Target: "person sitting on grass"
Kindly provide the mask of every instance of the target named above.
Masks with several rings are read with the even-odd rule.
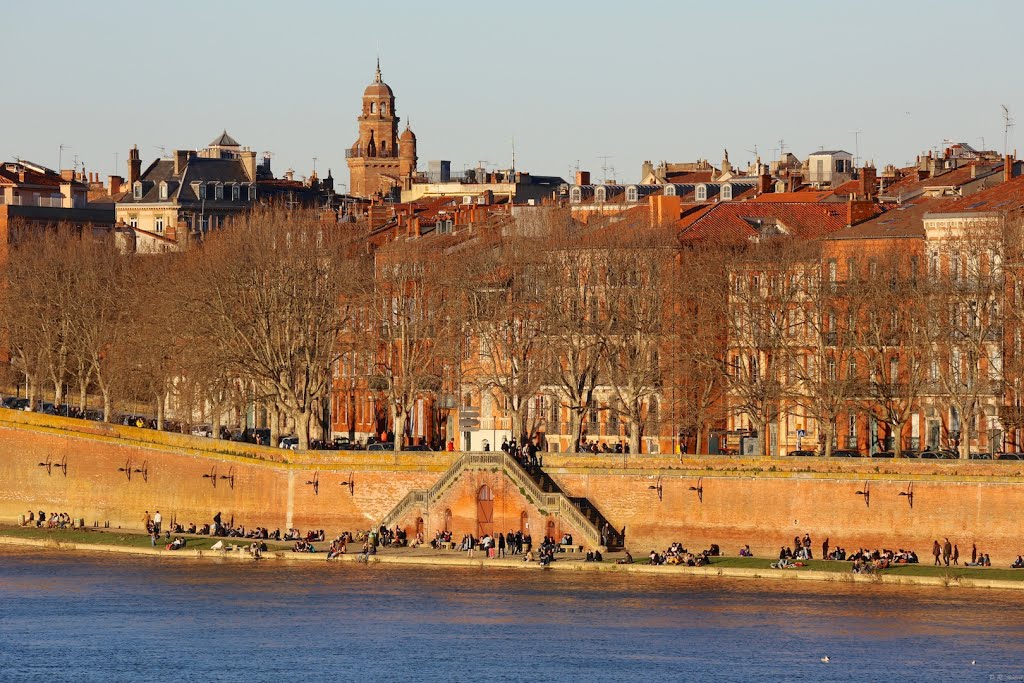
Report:
[[[629,551],[624,549],[625,557],[620,559],[616,561],[616,564],[632,564],[634,561],[632,556]]]
[[[745,545],[739,552],[739,557],[751,557],[753,556],[749,545]]]
[[[1015,561],[1012,563],[1011,568],[1016,569],[1024,568],[1024,557],[1018,555]]]

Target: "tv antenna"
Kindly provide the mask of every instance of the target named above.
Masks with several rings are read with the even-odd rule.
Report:
[[[161,154],[161,158],[166,156],[166,148],[165,146],[157,145],[153,145],[154,148],[160,150]]]
[[[1009,108],[1005,105],[1000,105],[1003,111],[1004,131],[1004,147],[1003,151],[1004,157],[1007,153],[1008,145],[1008,137],[1010,129],[1014,127],[1015,121],[1011,115]]]
[[[602,183],[607,185],[608,179],[608,171],[609,169],[608,160],[614,157],[610,155],[599,155],[598,158],[602,160],[602,170],[603,178]]]
[[[58,171],[60,171],[62,166],[62,157],[64,149],[72,149],[72,146],[67,144],[61,143],[59,146],[59,152]]]
[[[859,137],[863,130],[858,129],[850,131],[855,137],[855,147],[854,164],[854,168],[859,167]]]
[[[316,163],[318,159],[318,157],[314,157],[316,156],[312,157],[313,167],[313,172],[315,175],[316,171]]]

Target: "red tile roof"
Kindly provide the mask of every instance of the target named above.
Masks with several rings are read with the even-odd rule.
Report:
[[[757,237],[763,229],[774,225],[789,235],[809,239],[819,238],[835,232],[847,226],[848,211],[845,203],[761,202],[750,201],[741,203],[723,202],[710,206],[707,210],[694,212],[684,217],[679,223],[681,240],[699,240],[711,237]]]
[[[1024,209],[1024,176],[1019,176],[1008,181],[1000,183],[992,187],[966,196],[954,198],[945,198],[928,212],[933,213],[993,212],[1010,212]]]

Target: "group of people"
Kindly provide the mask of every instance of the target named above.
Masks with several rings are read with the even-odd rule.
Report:
[[[347,545],[351,538],[351,534],[346,531],[332,542],[328,550],[327,556],[327,560],[333,559],[347,552]]]
[[[29,509],[28,514],[23,523],[23,526],[34,526],[37,528],[53,528],[64,529],[72,525],[72,519],[69,514],[65,512],[57,513],[51,513],[48,518],[47,515],[42,509],[36,513]]]
[[[678,541],[671,544],[663,554],[652,549],[649,555],[648,565],[657,565],[703,566],[709,563],[709,557],[722,555],[718,544],[712,544],[710,548],[697,554],[690,552]]]
[[[616,443],[614,447],[610,446],[607,442],[589,441],[585,437],[580,440],[578,453],[605,454],[630,454],[630,448],[628,443],[624,444],[621,441]]]
[[[478,539],[472,534],[464,534],[456,549],[468,553],[471,557],[477,549],[483,551],[486,555],[501,558],[511,555],[525,554],[531,551],[533,545],[532,536],[528,533],[524,535],[521,531],[510,531],[506,534],[500,532],[494,536],[487,534]],[[451,542],[451,532],[438,532],[438,538],[446,538],[447,540],[439,541],[435,538],[436,548],[443,542]]]
[[[942,544],[936,539],[933,544],[932,553],[934,560],[933,566],[949,566],[951,565],[956,566],[960,564],[960,552],[957,544],[951,543],[947,536]],[[976,543],[972,543],[971,556],[970,562],[964,562],[964,566],[990,566],[983,563],[987,556],[978,552]],[[979,562],[979,555],[981,559]]]
[[[501,447],[502,451],[511,455],[517,459],[524,467],[531,466],[535,467],[542,466],[542,456],[538,455],[540,450],[536,443],[531,440],[525,441],[520,445],[514,436],[511,441],[504,438]]]

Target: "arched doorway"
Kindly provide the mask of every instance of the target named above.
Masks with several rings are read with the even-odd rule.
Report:
[[[551,539],[556,541],[556,524],[554,519],[549,519],[547,523],[546,530],[546,536]]]
[[[448,532],[452,532],[452,513],[450,508],[445,510],[444,515],[444,531]]]
[[[524,510],[521,514],[520,519],[520,531],[523,535],[527,535],[529,532],[529,519],[528,512]]]
[[[418,517],[416,520],[415,531],[417,540],[424,538],[424,521],[422,517]]]
[[[478,523],[477,534],[478,537],[493,534],[493,507],[494,509],[493,495],[490,489],[487,485],[482,485],[478,491],[477,502],[477,519]]]

